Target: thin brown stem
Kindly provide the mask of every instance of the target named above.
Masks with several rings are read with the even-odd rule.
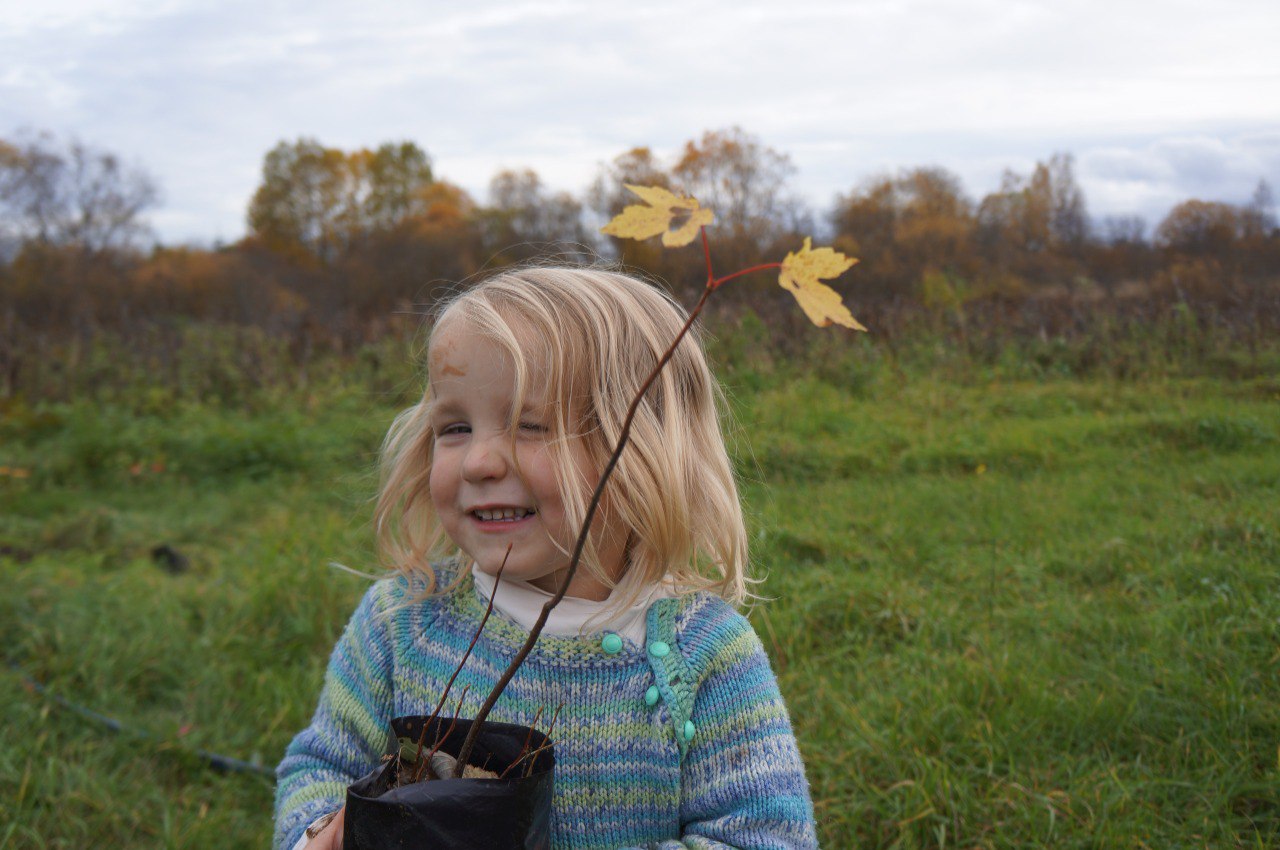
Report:
[[[456,726],[462,703],[471,686],[467,685],[463,687],[458,704],[458,708],[454,713],[449,726],[443,735],[438,735],[426,757],[422,758],[419,750],[419,757],[416,763],[412,781],[416,782],[420,780],[422,772],[426,769],[431,759],[439,750],[453,732]]]
[[[563,708],[563,702],[558,704],[552,716],[551,720],[545,733],[546,740],[545,747],[554,745],[553,733],[560,713]],[[535,761],[530,761],[525,770],[525,777],[531,774]]]
[[[559,715],[563,707],[563,703],[559,703],[554,711],[547,730],[545,734],[548,738],[552,737]]]
[[[737,271],[718,279],[711,280],[709,284],[713,289],[718,287],[731,280],[753,273],[764,270],[781,268],[782,263],[765,263]]]
[[[539,706],[535,716],[529,726],[525,741],[522,746],[521,755],[528,751],[536,725],[541,717],[545,706]]]
[[[544,734],[546,741],[533,752],[535,754],[553,745],[552,734],[556,724],[559,714],[563,707],[563,703],[559,703],[553,713],[547,730]],[[532,725],[522,748],[520,756],[508,766],[498,778],[505,778],[508,772],[523,760],[529,752],[529,746],[533,730]],[[533,765],[532,761],[525,769],[525,777],[530,774]],[[535,716],[534,723],[536,724],[538,717]],[[541,715],[542,706],[537,714]]]
[[[589,502],[568,568],[555,595],[545,603],[525,642],[493,688],[478,712],[460,752],[458,764],[455,768],[455,776],[460,776],[463,764],[469,756],[484,721],[538,639],[551,611],[564,597],[577,571],[594,516],[598,508],[606,485],[627,443],[634,419],[642,400],[701,312],[714,288],[710,280],[701,296],[673,341],[661,357],[632,400],[620,430],[618,442],[606,464]]]
[[[514,761],[508,767],[503,773],[499,775],[500,779],[506,777],[507,773],[522,762],[528,761],[523,775],[527,776],[531,773],[531,769],[536,760],[537,755],[553,746],[552,742],[549,740],[537,748],[529,752],[524,752]]]
[[[542,752],[551,748],[555,745],[549,739],[546,743],[531,753],[528,761],[525,767],[524,776],[527,777],[531,775],[532,771],[536,765],[537,756]]]
[[[700,232],[706,265],[707,271],[707,285],[711,286],[714,279],[711,256],[708,239],[705,226],[700,228]]]

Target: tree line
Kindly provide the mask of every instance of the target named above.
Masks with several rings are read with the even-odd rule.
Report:
[[[598,235],[598,226],[633,201],[623,184],[660,185],[696,196],[717,213],[713,244],[717,268],[741,267],[781,256],[814,234],[862,262],[839,285],[882,334],[901,333],[920,321],[963,335],[977,323],[997,323],[1013,332],[1064,333],[1102,310],[1137,320],[1182,302],[1243,333],[1272,334],[1280,327],[1280,236],[1270,189],[1264,181],[1246,205],[1188,198],[1152,228],[1136,218],[1091,219],[1069,154],[1055,153],[1027,174],[1006,172],[998,189],[974,201],[954,174],[937,167],[914,167],[868,180],[837,196],[829,209],[815,212],[789,186],[795,170],[789,158],[736,126],[692,138],[670,159],[638,146],[601,165],[592,184],[580,195],[551,190],[533,170],[504,170],[493,176],[483,202],[436,173],[427,152],[412,141],[389,142],[372,149],[342,150],[308,138],[281,142],[264,155],[261,180],[247,208],[248,235],[234,244],[209,249],[155,245],[145,218],[160,196],[154,179],[107,151],[41,134],[0,141],[0,338],[0,367],[16,375],[19,337],[82,338],[105,330],[127,333],[144,325],[197,320],[256,327],[307,346],[350,349],[479,271],[549,256],[568,261],[615,260],[651,275],[684,296],[701,285],[702,259],[695,247],[679,251]],[[764,279],[738,287],[723,300],[767,312],[783,293]]]

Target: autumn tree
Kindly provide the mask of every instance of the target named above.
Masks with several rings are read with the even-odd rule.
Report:
[[[1139,216],[1107,216],[1097,225],[1085,253],[1090,276],[1100,284],[1107,293],[1116,294],[1124,283],[1137,283],[1154,275],[1156,258],[1153,247],[1147,237],[1147,223]]]
[[[736,126],[729,129],[706,131],[700,139],[688,141],[669,172],[675,186],[716,211],[717,225],[726,264],[739,265],[757,262],[780,243],[786,244],[802,227],[805,210],[788,189],[788,181],[795,171],[789,157],[764,144],[756,137]]]
[[[984,197],[977,210],[977,236],[986,260],[998,272],[1030,283],[1071,282],[1082,268],[1080,253],[1088,237],[1088,222],[1083,193],[1075,182],[1074,159],[1070,154],[1057,153],[1046,162],[1038,163],[1029,178],[1006,170],[999,190]]]
[[[336,258],[345,235],[344,217],[348,215],[349,176],[346,156],[340,149],[324,147],[313,139],[301,139],[294,143],[281,142],[266,155],[263,166],[263,178],[251,201],[248,216],[249,230],[270,249],[301,259],[309,256],[328,263]]]
[[[619,215],[625,207],[635,202],[635,196],[626,189],[626,185],[655,186],[672,189],[672,177],[649,147],[634,147],[618,156],[608,164],[601,166],[587,193],[587,203],[590,209],[599,214],[604,221]],[[619,240],[622,245],[635,240]]]
[[[446,181],[438,180],[419,188],[411,199],[412,213],[404,217],[393,227],[376,230],[344,259],[340,269],[345,278],[360,282],[350,295],[351,306],[363,315],[370,316],[409,306],[413,301],[428,302],[434,299],[434,289],[469,277],[478,270],[481,260],[481,234],[476,222],[477,205],[463,189]]]
[[[366,232],[389,229],[412,217],[424,214],[430,201],[427,191],[435,180],[428,155],[414,143],[413,142],[385,143],[373,151],[361,150],[352,155],[354,161],[353,170],[362,178],[364,195],[357,207],[360,219],[357,225]]]
[[[325,147],[315,140],[303,138],[293,143],[281,142],[265,156],[262,182],[251,200],[247,218],[250,230],[266,247],[299,260],[310,259],[328,267],[370,234],[391,228],[420,211],[420,190],[433,181],[428,155],[413,142],[385,143],[375,150],[361,149],[351,152]]]
[[[1246,217],[1240,208],[1226,203],[1193,199],[1176,205],[1158,226],[1155,235],[1157,245],[1173,253],[1193,257],[1226,257],[1233,252],[1245,234]]]
[[[1204,299],[1220,297],[1241,283],[1245,265],[1245,247],[1250,221],[1245,209],[1228,203],[1192,199],[1176,205],[1158,226],[1155,233],[1156,244],[1165,253],[1165,270],[1160,278],[1174,288],[1182,299],[1193,297]]]
[[[758,262],[764,255],[792,249],[799,240],[798,233],[811,229],[811,215],[790,192],[787,183],[795,169],[787,156],[769,147],[737,126],[723,130],[706,131],[700,138],[688,141],[667,165],[657,158],[650,148],[637,146],[600,168],[587,196],[590,208],[600,218],[613,217],[637,199],[625,189],[626,185],[652,186],[670,189],[686,196],[695,196],[716,213],[717,240],[711,247],[716,264],[740,266]],[[648,271],[679,289],[695,291],[701,287],[701,259],[696,252],[665,252],[651,243],[641,243],[611,237],[609,246],[624,263]],[[757,285],[750,281],[724,300],[741,297]]]
[[[625,186],[653,186],[671,189],[673,184],[669,171],[649,147],[636,147],[620,155],[609,163],[601,165],[587,192],[587,207],[601,221],[608,221],[620,214],[627,206],[636,203],[636,197]],[[686,277],[691,284],[696,284],[701,266],[698,258],[690,258],[688,252],[665,251],[658,241],[608,237],[608,248],[619,261],[628,267],[642,270],[660,280],[676,286]]]
[[[974,223],[972,204],[965,196],[958,177],[942,168],[926,167],[905,170],[896,176],[882,176],[837,199],[832,216],[837,248],[863,258],[862,274],[869,289],[883,297],[919,296],[925,286],[967,290],[976,270],[972,242]]]
[[[210,250],[187,247],[166,248],[158,246],[132,273],[127,293],[132,315],[137,318],[180,316],[246,325],[257,325],[275,329],[292,324],[306,309],[306,299],[282,285],[281,281],[254,268],[251,256],[234,249]]]

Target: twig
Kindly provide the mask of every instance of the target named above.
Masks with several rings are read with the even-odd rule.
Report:
[[[547,730],[544,734],[549,738],[551,737],[557,722],[560,711],[563,709],[563,702],[558,704],[553,714]]]
[[[546,732],[544,733],[547,740],[547,746],[554,745],[553,736],[554,729],[560,712],[563,707],[563,703],[559,703],[553,715],[551,721]],[[536,758],[530,761],[526,766],[524,774],[527,778],[530,775],[536,762]]]
[[[544,706],[539,706],[531,723],[530,723],[525,742],[522,746],[521,754],[523,755],[527,751],[537,724],[544,710]]]
[[[536,762],[536,758],[540,753],[549,749],[553,746],[553,742],[548,740],[537,748],[527,753],[523,753],[514,761],[508,767],[498,778],[505,778],[508,772],[521,762],[527,759],[529,760],[525,770],[525,777],[530,774],[532,765]]]
[[[499,778],[505,778],[508,772],[528,756],[537,754],[548,747],[553,745],[552,736],[559,714],[563,707],[563,702],[556,707],[547,730],[544,734],[546,741],[531,754],[528,749],[533,730],[532,724],[519,757],[515,760],[500,774]],[[535,760],[526,765],[524,773],[526,777],[530,775]],[[542,711],[541,706],[538,713],[535,717],[533,723],[535,724]]]
[[[762,264],[743,269],[720,278],[712,280],[709,285],[714,289],[727,282],[742,276],[756,272],[771,269],[781,268],[783,264],[774,262]]]
[[[453,733],[457,723],[462,703],[468,693],[470,685],[463,687],[459,700],[458,707],[450,721],[450,725],[443,735],[438,735],[431,749],[425,758],[419,757],[416,763],[412,782],[420,782],[421,775],[432,758],[439,750]]]

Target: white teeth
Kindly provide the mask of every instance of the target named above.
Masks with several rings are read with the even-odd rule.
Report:
[[[478,509],[474,511],[475,516],[482,521],[513,521],[524,518],[534,512],[532,510],[524,508],[502,508],[489,510],[485,509]]]

